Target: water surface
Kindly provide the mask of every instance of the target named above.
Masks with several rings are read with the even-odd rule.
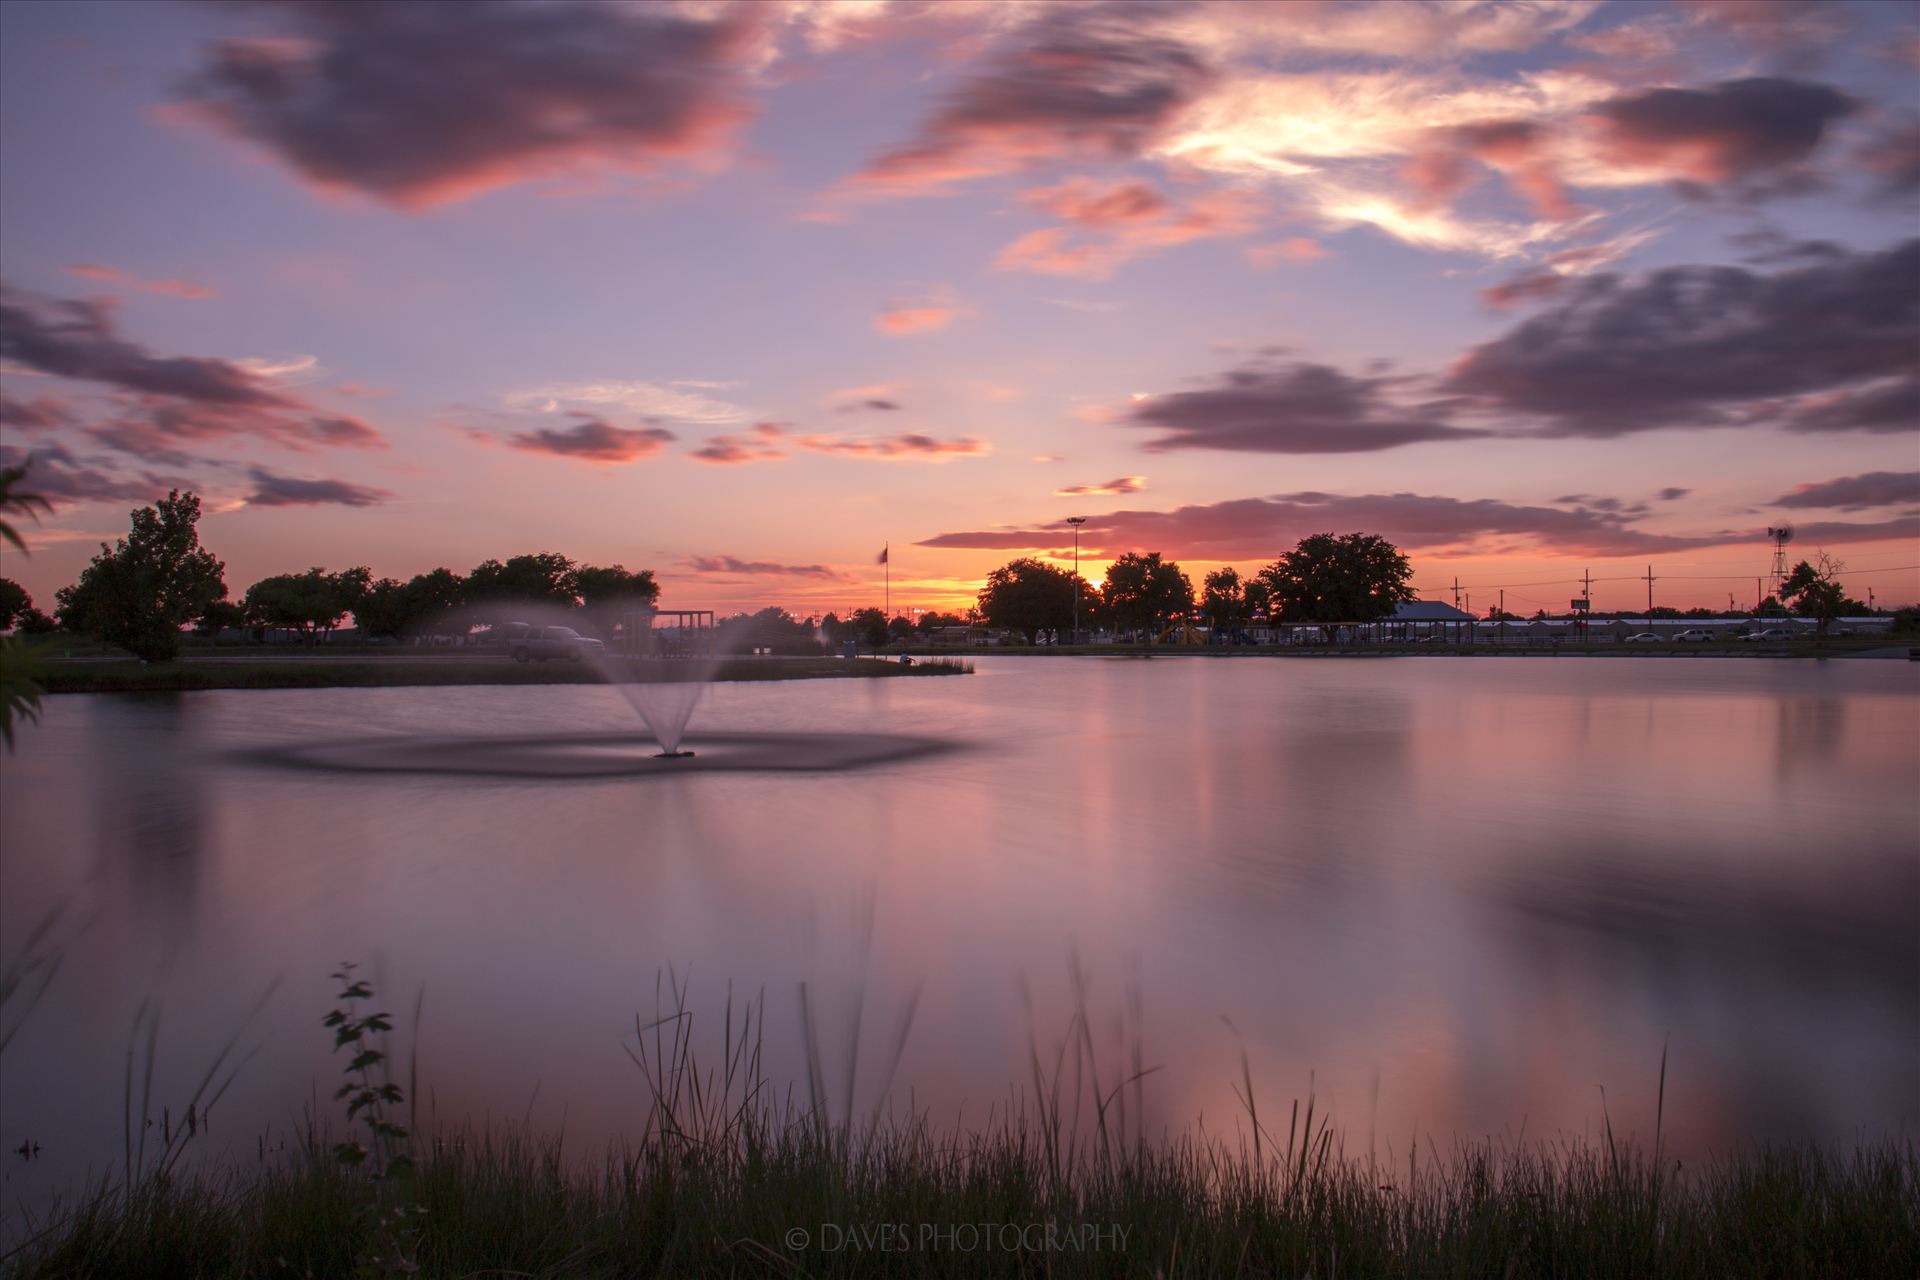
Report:
[[[120,1159],[128,1029],[142,1000],[163,1008],[156,1100],[184,1100],[221,1042],[241,1027],[255,1056],[216,1115],[207,1153],[253,1160],[336,1075],[320,1025],[335,962],[362,960],[403,1015],[426,988],[418,1046],[424,1101],[440,1119],[523,1115],[589,1144],[643,1120],[642,1082],[620,1049],[668,965],[689,976],[703,1037],[728,994],[765,993],[773,1075],[800,1080],[798,983],[807,982],[837,1109],[855,1055],[854,1107],[865,1114],[910,992],[922,993],[893,1096],[979,1118],[1028,1078],[1030,1036],[1049,1052],[1064,1034],[1077,962],[1103,1073],[1141,1043],[1155,1122],[1231,1131],[1243,1047],[1264,1107],[1316,1092],[1356,1150],[1405,1151],[1410,1135],[1596,1133],[1605,1109],[1616,1129],[1650,1133],[1662,1046],[1670,1046],[1665,1140],[1688,1152],[1768,1137],[1845,1141],[1913,1126],[1920,1108],[1920,667],[1898,662],[1674,659],[990,659],[970,678],[715,686],[693,731],[889,733],[950,740],[964,749],[846,772],[577,778],[343,774],[259,763],[274,748],[408,737],[631,734],[634,715],[615,690],[592,687],[382,689],[56,697],[0,773],[0,937],[9,956],[52,907],[70,944],[49,994],[0,1063],[0,1150],[39,1141],[40,1158],[4,1157],[13,1198]],[[275,978],[281,985],[251,1024],[245,1011]]]

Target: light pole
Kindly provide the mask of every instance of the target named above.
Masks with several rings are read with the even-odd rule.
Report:
[[[1072,637],[1071,643],[1078,645],[1078,610],[1080,577],[1078,573],[1079,543],[1080,526],[1086,523],[1086,517],[1075,516],[1067,518],[1067,522],[1074,528],[1074,591]]]

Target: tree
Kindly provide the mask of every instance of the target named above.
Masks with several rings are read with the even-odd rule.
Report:
[[[35,612],[29,593],[18,583],[6,578],[0,578],[0,631],[12,631],[20,620],[30,612]]]
[[[1205,577],[1201,605],[1212,628],[1222,628],[1242,618],[1246,605],[1242,580],[1237,570],[1229,566],[1208,573]]]
[[[1191,613],[1194,602],[1193,587],[1176,562],[1162,560],[1159,552],[1143,555],[1128,553],[1117,558],[1109,567],[1103,591],[1104,603],[1116,628],[1156,632],[1162,622]]]
[[[539,553],[513,557],[505,562],[490,559],[475,567],[466,580],[465,603],[475,608],[477,622],[502,621],[500,603],[509,602],[547,604],[570,608],[578,604],[579,588],[578,571],[572,559],[556,553]]]
[[[575,574],[575,586],[590,624],[604,638],[611,641],[614,629],[624,614],[632,609],[652,606],[661,593],[651,570],[632,572],[617,564],[604,567],[583,566]]]
[[[1839,580],[1845,569],[1845,565],[1823,551],[1816,554],[1815,562],[1800,561],[1781,583],[1780,597],[1802,616],[1816,618],[1818,634],[1824,635],[1834,620],[1852,611],[1864,611],[1864,606],[1847,598]]]
[[[911,619],[903,615],[899,615],[890,620],[887,627],[888,635],[892,641],[904,641],[910,639],[915,633],[914,623]]]
[[[877,608],[864,608],[853,613],[846,624],[852,631],[854,638],[869,648],[876,650],[886,645],[888,640],[887,629],[887,619],[883,611]]]
[[[1243,607],[1246,616],[1251,618],[1268,616],[1270,611],[1270,587],[1266,580],[1258,576],[1245,579],[1242,589]]]
[[[1259,576],[1267,585],[1272,606],[1281,620],[1292,622],[1361,622],[1392,615],[1397,605],[1416,599],[1411,583],[1412,569],[1407,556],[1379,535],[1356,533],[1340,536],[1325,532],[1303,539],[1294,549],[1260,571]]]
[[[216,636],[223,630],[230,628],[244,628],[249,621],[244,608],[228,600],[221,600],[210,603],[198,619],[195,629],[196,633],[203,636]]]
[[[372,584],[355,612],[362,633],[369,637],[396,638],[403,634],[411,622],[407,585],[394,578],[383,578]]]
[[[370,571],[362,566],[332,574],[323,568],[315,567],[301,573],[276,575],[254,583],[243,596],[242,607],[250,620],[259,625],[299,631],[310,644],[318,631],[332,631],[348,613],[365,604],[370,594]]]
[[[1021,558],[993,570],[977,595],[977,609],[989,625],[1021,631],[1030,644],[1041,629],[1068,630],[1072,625],[1076,580],[1083,598],[1091,594],[1091,588],[1075,575],[1033,558]]]
[[[146,661],[169,661],[179,653],[180,626],[200,616],[210,604],[227,597],[223,563],[200,545],[196,528],[201,504],[194,494],[173,491],[155,507],[138,508],[131,513],[131,532],[110,548],[105,543],[76,582],[56,593],[62,625],[120,646]]]

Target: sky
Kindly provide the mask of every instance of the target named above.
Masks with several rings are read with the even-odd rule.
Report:
[[[1765,530],[1791,521],[1794,559],[1823,550],[1845,563],[1851,593],[1897,605],[1920,593],[1920,5],[1759,0],[1466,3],[926,3],[903,0],[635,3],[256,0],[248,4],[8,2],[0,19],[0,464],[31,459],[30,486],[55,503],[3,566],[44,608],[136,506],[191,488],[234,595],[268,573],[363,564],[395,578],[539,550],[656,572],[665,608],[840,610],[881,602],[884,545],[894,609],[965,607],[990,569],[1018,555],[1073,559],[1097,582],[1114,554],[1159,550],[1199,580],[1221,564],[1252,572],[1314,532],[1378,532],[1408,551],[1425,598],[1562,610],[1590,572],[1596,609],[1665,605],[1750,606],[1772,556]]]

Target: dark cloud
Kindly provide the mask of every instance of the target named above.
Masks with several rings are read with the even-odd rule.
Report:
[[[31,451],[0,445],[0,468],[26,466],[27,475],[22,487],[49,500],[56,508],[67,502],[114,501],[152,502],[173,488],[191,487],[182,480],[145,473],[135,477],[124,474],[102,459],[81,457],[59,444],[45,444]]]
[[[837,406],[838,412],[858,412],[865,411],[888,412],[898,412],[904,408],[901,404],[893,400],[880,397],[872,397],[843,403]]]
[[[269,377],[221,358],[160,356],[118,334],[111,309],[97,301],[48,299],[0,288],[0,358],[45,375],[89,383],[114,395],[120,410],[112,422],[114,446],[145,455],[163,454],[179,441],[251,435],[300,451],[323,447],[385,448],[380,432],[356,418],[328,415],[274,386]]]
[[[1208,82],[1211,73],[1185,44],[1143,34],[1129,23],[1127,10],[1061,10],[1014,37],[1018,42],[994,55],[983,71],[960,84],[925,123],[912,143],[882,155],[858,175],[861,185],[907,194],[937,190],[954,182],[1062,158],[1123,159],[1135,156]]]
[[[1803,162],[1817,149],[1832,123],[1853,113],[1859,104],[1849,96],[1823,84],[1782,78],[1764,77],[1725,82],[1702,89],[1662,88],[1616,97],[1594,108],[1593,117],[1604,153],[1615,163],[1662,171],[1673,178],[1716,185],[1751,178]]]
[[[1920,377],[1905,377],[1879,381],[1846,391],[1809,397],[1793,405],[1781,419],[1781,424],[1791,431],[1809,433],[1857,430],[1889,434],[1913,431],[1920,423]]]
[[[1128,425],[1157,428],[1165,432],[1147,443],[1149,450],[1202,449],[1298,454],[1372,452],[1421,442],[1470,439],[1488,435],[1485,431],[1449,426],[1437,413],[1403,408],[1388,401],[1384,393],[1388,377],[1353,377],[1324,364],[1296,363],[1285,365],[1251,365],[1226,373],[1212,387],[1151,397],[1130,407],[1123,419]]]
[[[1877,471],[1859,475],[1800,485],[1774,500],[1774,505],[1782,507],[1828,509],[1855,511],[1869,508],[1920,503],[1920,471],[1899,472]]]
[[[1351,496],[1305,492],[1182,507],[1168,512],[1126,510],[1088,517],[1081,539],[1107,552],[1149,548],[1170,554],[1240,559],[1272,556],[1318,531],[1359,529],[1379,533],[1403,548],[1418,550],[1462,546],[1488,537],[1525,538],[1556,552],[1607,556],[1684,550],[1737,540],[1732,534],[1685,537],[1645,532],[1633,527],[1628,516],[1581,507],[1572,510],[1408,493]],[[930,547],[1016,550],[1059,546],[1072,532],[1063,520],[1035,527],[942,534],[918,544]]]
[[[289,410],[296,404],[270,387],[265,379],[227,360],[193,357],[159,357],[117,335],[109,308],[96,301],[37,299],[0,287],[0,357],[41,373],[111,386],[122,390],[222,408]]]
[[[714,575],[782,576],[831,581],[851,580],[846,573],[824,565],[791,565],[774,562],[742,560],[735,557],[723,556],[692,556],[684,559],[683,564],[695,573]]]
[[[69,424],[73,419],[73,414],[65,402],[51,396],[41,396],[29,401],[21,401],[0,395],[0,425],[23,430],[49,430]]]
[[[292,37],[221,40],[182,89],[182,113],[264,146],[316,186],[356,190],[396,204],[421,207],[524,180],[591,169],[637,169],[716,147],[749,112],[741,94],[762,16],[751,4],[706,21],[657,5],[475,0],[451,5],[402,0],[357,0],[353,3],[292,3],[261,5],[285,16]]]
[[[651,455],[677,438],[673,432],[661,427],[631,428],[617,427],[588,413],[577,411],[569,415],[580,420],[574,426],[563,428],[547,428],[511,435],[507,442],[516,449],[594,462],[623,463]]]
[[[252,506],[341,505],[358,508],[376,505],[393,497],[388,491],[335,479],[304,479],[279,475],[261,468],[253,468],[250,473],[255,486],[245,501]]]
[[[1768,274],[1735,267],[1675,266],[1629,282],[1608,273],[1587,278],[1564,300],[1468,353],[1454,367],[1445,387],[1493,407],[1546,418],[1542,434],[1605,437],[1671,426],[1773,421],[1808,431],[1882,429],[1904,394],[1895,383],[1883,395],[1874,379],[1911,379],[1920,345],[1920,241],[1911,240],[1880,251],[1848,253]],[[1755,403],[1787,397],[1831,397],[1838,392],[1846,402],[1800,398],[1756,413]]]
[[[759,461],[782,460],[789,456],[775,444],[785,437],[786,429],[782,423],[763,422],[755,425],[750,436],[746,437],[725,434],[712,437],[704,447],[690,451],[690,456],[708,463],[724,465],[735,465]]]
[[[1855,522],[1833,521],[1800,523],[1796,526],[1797,536],[1803,543],[1816,544],[1854,543],[1875,541],[1920,539],[1920,513],[1871,522]]]
[[[1681,487],[1666,487],[1658,491],[1657,497],[1663,501],[1676,501],[1686,497],[1692,493],[1691,488]]]

